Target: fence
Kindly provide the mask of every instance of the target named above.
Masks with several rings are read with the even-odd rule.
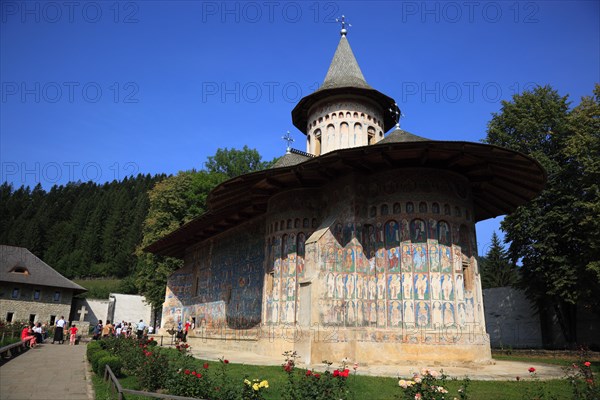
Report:
[[[118,400],[126,400],[125,394],[129,394],[138,396],[142,396],[154,398],[174,400],[203,400],[201,399],[193,398],[173,395],[150,392],[138,391],[139,390],[124,389],[108,365],[105,365],[104,381],[110,380],[109,384],[110,384],[112,394],[116,392]]]

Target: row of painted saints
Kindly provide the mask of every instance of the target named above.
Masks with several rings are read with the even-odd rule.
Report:
[[[359,274],[327,273],[325,279],[326,284],[324,298],[374,300],[380,299],[399,300],[443,300],[450,301],[455,300],[462,301],[465,297],[464,283],[462,274],[453,275],[436,273],[426,274],[413,274],[409,273],[369,276],[364,276]],[[294,278],[289,278],[285,286],[295,285]],[[288,296],[285,300],[292,300]]]
[[[473,323],[475,312],[473,298],[469,297],[465,301],[456,303],[452,302],[438,301],[429,302],[425,301],[366,301],[356,300],[346,301],[340,300],[326,301],[319,307],[322,311],[321,318],[323,324],[330,325],[361,326],[394,327],[409,327],[413,326],[430,328],[444,326],[463,326],[468,323]],[[266,311],[268,323],[294,323],[296,318],[294,301],[279,302],[275,301],[268,301]]]

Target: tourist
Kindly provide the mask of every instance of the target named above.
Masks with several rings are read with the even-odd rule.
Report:
[[[69,345],[75,345],[76,343],[76,337],[78,330],[77,326],[76,326],[73,324],[72,323],[70,330],[69,328],[70,337],[70,341]]]
[[[137,335],[138,339],[142,339],[146,325],[143,321],[143,319],[140,319],[139,323],[137,325]]]
[[[184,329],[183,338],[183,342],[187,342],[187,338],[188,332],[191,327],[192,324],[190,320],[188,319],[185,324]]]
[[[110,322],[110,320],[107,320],[106,323],[102,329],[102,337],[104,338],[115,335],[114,334],[114,327]]]
[[[118,323],[115,328],[115,336],[118,337],[121,335],[122,331],[122,323]]]
[[[39,322],[33,327],[33,332],[36,337],[36,342],[39,343],[43,343],[44,340],[42,324]]]
[[[93,330],[93,340],[98,340],[100,339],[103,327],[103,325],[102,320],[99,320],[97,324],[95,326]]]
[[[52,344],[56,343],[55,342],[55,341],[60,343],[58,344],[63,344],[64,342],[64,328],[66,324],[66,320],[65,322],[64,317],[62,315],[58,321],[57,320],[55,326],[55,330],[53,339]]]
[[[32,348],[36,346],[36,338],[32,329],[33,324],[30,321],[29,325],[25,325],[21,333],[21,340],[24,341],[28,341],[29,343],[29,347]]]

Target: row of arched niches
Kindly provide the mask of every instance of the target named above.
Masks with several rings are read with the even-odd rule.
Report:
[[[442,220],[414,218],[410,222],[406,219],[397,220],[389,219],[384,223],[378,222],[374,224],[336,223],[332,228],[332,233],[339,249],[347,248],[351,241],[360,256],[370,259],[376,256],[376,252],[382,250],[392,251],[396,248],[406,249],[406,245],[437,246],[453,247],[452,245],[460,247],[462,255],[469,257],[476,253],[476,243],[473,225],[470,227],[465,224],[457,224]],[[267,265],[272,265],[276,259],[283,260],[287,259],[290,254],[297,256],[304,256],[306,239],[312,232],[317,224],[313,217],[313,228],[308,228],[309,219],[305,217],[304,222],[300,227],[300,219],[293,220],[274,222],[275,226],[282,222],[287,228],[278,235],[275,229],[275,235],[270,235],[267,239]]]

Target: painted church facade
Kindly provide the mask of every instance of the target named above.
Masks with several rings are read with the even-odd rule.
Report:
[[[185,265],[168,279],[161,328],[168,329],[189,318],[196,322],[190,338],[196,348],[242,349],[276,357],[286,350],[296,350],[306,364],[347,357],[365,363],[391,364],[400,361],[487,362],[491,357],[488,335],[485,330],[481,284],[478,267],[475,222],[507,213],[539,194],[547,178],[542,166],[525,155],[499,147],[477,143],[428,140],[399,129],[395,102],[366,83],[343,30],[340,42],[324,82],[316,92],[302,99],[291,113],[294,124],[307,136],[306,152],[290,149],[271,169],[241,176],[219,185],[208,197],[208,212],[150,246],[147,251],[183,259]]]

